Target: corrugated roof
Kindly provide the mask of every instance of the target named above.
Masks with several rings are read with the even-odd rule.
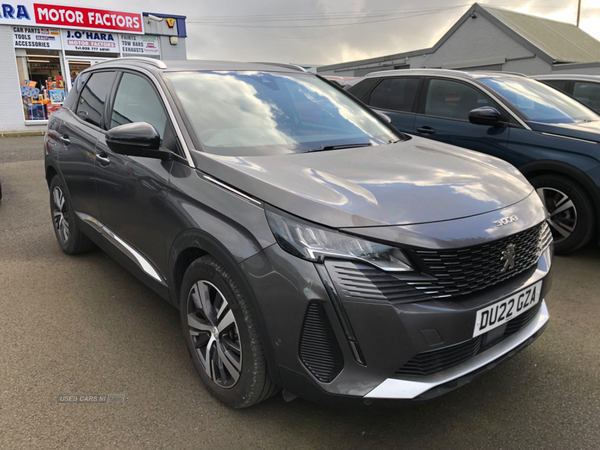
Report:
[[[479,5],[508,27],[558,62],[571,63],[587,63],[600,61],[600,42],[579,28],[574,25],[529,15],[482,5]]]

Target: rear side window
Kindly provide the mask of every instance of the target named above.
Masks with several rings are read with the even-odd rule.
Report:
[[[347,89],[348,92],[361,101],[365,101],[365,99],[372,88],[374,86],[379,82],[380,78],[368,78],[364,80]]]
[[[567,92],[566,86],[567,82],[566,80],[541,80],[542,82],[555,88],[563,92]]]
[[[470,111],[476,108],[484,106],[495,106],[484,95],[474,88],[465,84],[448,80],[436,79],[430,79],[425,108],[425,114],[427,115],[457,120],[468,121],[468,116]]]
[[[580,82],[575,82],[574,87],[573,97],[587,106],[596,111],[600,111],[600,83]]]
[[[76,114],[82,119],[96,126],[100,127],[102,121],[102,117],[106,100],[111,90],[117,72],[98,72],[92,74],[89,80],[82,89],[77,106]]]
[[[369,104],[374,107],[391,110],[406,112],[411,112],[417,89],[419,82],[419,78],[387,78],[382,81],[373,91],[371,95]]]

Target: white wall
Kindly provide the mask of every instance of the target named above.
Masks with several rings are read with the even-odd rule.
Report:
[[[186,38],[178,37],[178,45],[170,45],[170,36],[159,36],[160,40],[161,56],[163,60],[178,60],[187,59],[186,44]]]
[[[460,61],[486,59],[496,57],[504,57],[509,60],[515,58],[533,57],[534,54],[507,35],[486,18],[479,15],[476,19],[468,18],[441,46],[438,50],[427,58],[424,63],[425,67],[432,68],[440,67],[444,64]]]
[[[18,131],[44,129],[46,125],[33,127],[25,126],[22,102],[20,94],[20,86],[17,69],[15,51],[13,45],[12,27],[8,25],[0,25],[0,100],[0,132],[11,131]]]

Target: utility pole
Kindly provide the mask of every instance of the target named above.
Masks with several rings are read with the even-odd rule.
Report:
[[[579,27],[580,21],[581,4],[581,0],[578,0],[577,17],[577,22],[576,26]]]

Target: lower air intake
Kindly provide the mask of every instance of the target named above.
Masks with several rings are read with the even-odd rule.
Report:
[[[324,383],[328,383],[334,380],[337,375],[341,372],[344,364],[342,353],[334,334],[323,305],[317,302],[311,302],[308,306],[302,329],[299,352],[301,361],[316,379]]]

